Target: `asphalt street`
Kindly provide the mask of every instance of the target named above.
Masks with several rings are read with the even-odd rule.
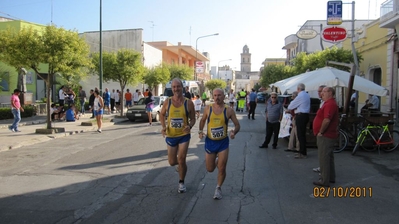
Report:
[[[149,127],[146,122],[123,122],[104,128],[103,133],[87,132],[6,151],[0,152],[0,223],[183,223],[252,223],[399,223],[399,217],[396,213],[399,207],[399,150],[390,153],[366,152],[360,151],[353,157],[348,150],[335,155],[337,179],[329,190],[314,187],[312,182],[318,179],[318,174],[311,169],[318,166],[317,148],[308,149],[308,159],[294,159],[293,153],[284,151],[288,143],[281,138],[277,149],[261,149],[257,146],[263,142],[265,130],[264,104],[259,104],[256,113],[256,120],[248,120],[245,113],[238,114],[241,130],[235,139],[230,141],[230,148],[226,182],[222,186],[223,200],[216,200],[212,198],[216,184],[217,170],[213,173],[208,173],[205,168],[204,157],[204,141],[198,139],[198,121],[192,132],[192,137],[187,158],[188,170],[186,180],[187,192],[183,194],[177,193],[178,175],[173,167],[168,166],[166,144],[160,133],[161,128],[160,123]]]

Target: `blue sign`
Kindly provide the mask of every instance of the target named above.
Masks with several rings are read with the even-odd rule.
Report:
[[[327,24],[330,25],[338,25],[342,24],[342,1],[328,1],[327,4]]]

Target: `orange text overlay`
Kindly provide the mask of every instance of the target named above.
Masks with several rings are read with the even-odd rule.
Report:
[[[328,197],[337,198],[371,198],[372,196],[372,187],[314,187],[313,190],[313,196],[316,198],[330,198]]]

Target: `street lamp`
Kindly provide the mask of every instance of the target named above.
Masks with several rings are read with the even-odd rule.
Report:
[[[218,62],[218,78],[220,78],[220,71],[219,73],[220,69],[220,64],[219,66],[220,62],[227,61],[232,61],[232,59],[224,59],[226,60],[222,60]]]
[[[214,33],[216,34],[212,34],[198,37],[196,40],[196,51],[195,66],[194,64],[195,70],[195,79],[197,82],[197,76],[196,67],[196,63],[198,59],[197,56],[198,54],[197,43],[200,38],[203,38],[213,36],[219,35],[219,33]]]

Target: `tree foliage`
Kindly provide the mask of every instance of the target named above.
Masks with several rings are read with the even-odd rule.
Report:
[[[304,52],[299,53],[291,62],[292,66],[278,65],[267,65],[261,73],[261,86],[267,87],[271,84],[284,79],[297,75],[304,73],[307,71],[312,71],[326,66],[328,61],[332,61],[344,63],[353,63],[354,60],[353,55],[351,50],[346,50],[341,48],[333,47],[325,50],[316,52],[311,54],[307,54]],[[351,70],[347,67],[339,66],[331,64],[327,65],[342,70],[347,71]],[[357,52],[359,63],[363,60],[362,56]]]
[[[194,78],[193,76],[194,72],[193,68],[190,67],[186,65],[181,65],[171,64],[173,65],[169,65],[170,76],[170,80],[175,79],[173,78],[178,78],[182,80],[193,80]]]
[[[67,30],[53,26],[48,26],[36,29],[31,26],[17,30],[10,28],[6,30],[0,31],[0,60],[16,68],[17,72],[21,68],[30,68],[34,70],[39,77],[41,72],[40,64],[45,64],[47,68],[47,79],[41,78],[46,82],[48,99],[50,95],[54,77],[57,73],[64,77],[67,76],[82,77],[85,73],[85,68],[91,67],[91,62],[89,58],[89,47],[85,41],[80,37],[76,31]],[[51,128],[50,110],[51,100],[47,100],[47,129]]]
[[[131,85],[135,85],[142,80],[145,69],[145,67],[143,66],[140,53],[133,50],[121,49],[116,52],[102,52],[103,70],[103,77],[104,81],[114,81],[119,83],[121,88],[122,97],[120,102],[123,102],[124,96],[124,90],[127,84]],[[99,75],[100,71],[99,70],[100,57],[99,53],[94,53],[92,56],[92,61],[94,65],[94,72]],[[123,104],[121,104],[122,107],[121,112],[121,116],[123,116]]]
[[[148,69],[147,70],[146,74],[145,74],[143,79],[145,83],[149,86],[150,89],[152,89],[156,87],[161,84],[166,84],[170,79],[171,81],[170,75],[170,71],[167,65],[166,64],[162,64],[155,67]]]
[[[299,53],[292,61],[292,64],[294,68],[294,73],[299,74],[306,72],[307,70],[312,71],[326,66],[328,61],[332,61],[344,63],[353,63],[354,61],[353,55],[351,50],[347,50],[342,48],[332,47],[334,48],[330,48],[310,54],[307,54],[304,52]],[[351,70],[347,67],[339,66],[331,64],[327,65],[338,69],[347,71]],[[359,63],[363,60],[362,56],[357,52]]]
[[[211,92],[215,89],[218,88],[225,89],[226,87],[226,82],[222,80],[217,79],[213,79],[211,80],[210,80],[205,83],[205,87],[209,89]]]
[[[267,66],[262,70],[261,74],[261,78],[260,82],[262,86],[267,87],[271,84],[281,80],[285,79],[294,75],[293,70],[293,68],[289,66],[272,64]]]

